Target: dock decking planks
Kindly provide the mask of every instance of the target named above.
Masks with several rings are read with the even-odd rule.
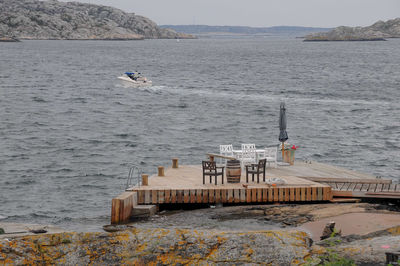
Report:
[[[332,189],[329,193],[336,197],[346,197],[365,198],[369,198],[400,199],[400,193],[399,184],[392,183],[392,180],[378,179],[375,178],[371,179],[359,179],[331,178],[309,177],[305,177],[306,179],[320,182],[329,185]],[[323,200],[326,200],[326,192],[323,192]],[[318,198],[320,193],[318,192]]]

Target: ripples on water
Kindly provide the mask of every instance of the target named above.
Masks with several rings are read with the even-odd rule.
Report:
[[[169,165],[171,157],[179,157],[182,164],[199,164],[207,152],[217,152],[219,144],[234,144],[238,149],[240,143],[251,142],[260,147],[277,143],[279,103],[285,99],[287,106],[289,142],[301,146],[296,156],[315,160],[398,180],[400,169],[400,105],[397,101],[400,97],[400,40],[391,40],[386,42],[304,43],[297,39],[271,39],[197,40],[154,40],[121,42],[93,41],[27,41],[20,43],[0,43],[0,137],[0,215],[7,221],[53,223],[72,229],[88,230],[109,222],[111,198],[122,192],[130,165],[138,165],[147,173],[155,173],[156,165]],[[138,70],[148,75],[155,87],[134,89],[121,84],[115,77],[127,70]]]

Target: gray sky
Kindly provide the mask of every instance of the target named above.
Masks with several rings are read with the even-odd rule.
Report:
[[[195,24],[218,25],[237,25],[261,27],[278,26],[284,25],[293,26],[333,27],[340,26],[368,26],[379,20],[386,20],[400,17],[400,0],[239,0],[117,0],[76,0],[82,2],[112,6],[130,12],[147,17],[159,24]]]

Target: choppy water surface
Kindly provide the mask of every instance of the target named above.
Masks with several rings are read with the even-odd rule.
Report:
[[[182,164],[199,164],[207,152],[217,152],[219,144],[234,144],[238,149],[241,143],[255,143],[260,147],[277,144],[279,104],[284,99],[287,105],[289,142],[301,146],[295,156],[315,160],[398,180],[400,176],[400,39],[381,42],[305,43],[297,39],[271,39],[225,39],[125,41],[27,41],[20,43],[0,43],[0,215],[6,221],[52,223],[73,229],[91,229],[109,222],[111,198],[122,192],[130,165],[138,165],[147,173],[155,173],[156,165],[169,165],[171,157],[179,157]],[[115,78],[123,71],[138,69],[153,81],[154,87],[135,89],[124,86]]]

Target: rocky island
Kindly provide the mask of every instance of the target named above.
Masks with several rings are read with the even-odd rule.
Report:
[[[305,37],[304,41],[382,41],[388,38],[400,38],[400,18],[385,21],[379,21],[370,26],[366,27],[347,27],[343,26],[335,28],[332,31],[310,34]]]
[[[2,0],[0,3],[0,38],[9,39],[29,39],[42,40],[46,39],[63,40],[125,40],[158,39],[195,38],[194,36],[188,34],[178,33],[170,29],[165,29],[158,27],[156,23],[145,17],[137,15],[133,13],[127,13],[115,8],[104,6],[74,2],[61,2],[54,0],[45,1],[31,0]]]

